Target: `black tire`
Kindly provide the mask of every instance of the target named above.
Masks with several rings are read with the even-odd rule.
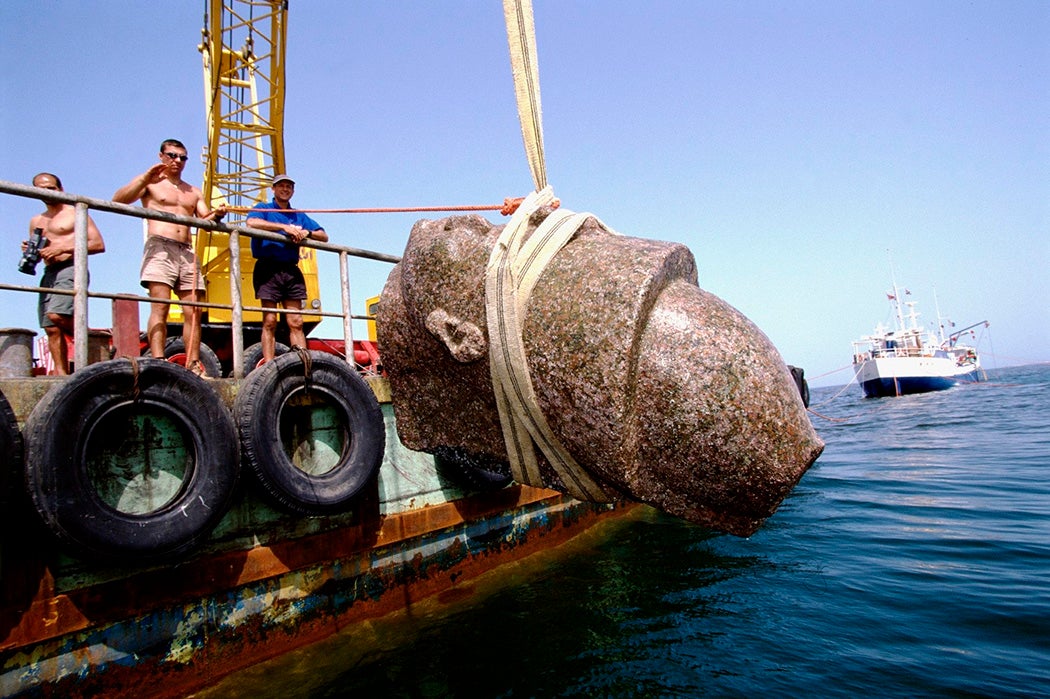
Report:
[[[439,447],[434,451],[435,462],[439,471],[453,482],[463,487],[484,491],[489,491],[503,488],[511,482],[512,478],[509,472],[509,464],[488,459],[476,457],[460,449],[451,447]]]
[[[19,482],[14,476],[21,473],[23,468],[23,444],[22,435],[19,429],[16,417],[5,395],[0,391],[0,504],[6,516],[12,500],[9,495],[12,484]]]
[[[258,367],[259,363],[263,359],[262,343],[256,343],[244,349],[244,374],[246,376]],[[289,351],[289,347],[281,342],[275,342],[275,357],[283,355]]]
[[[220,378],[222,374],[221,363],[214,351],[205,343],[201,343],[199,347],[199,358],[205,370],[206,376],[210,378]],[[186,351],[184,342],[181,337],[167,338],[165,345],[165,358],[170,362],[185,367],[186,361]],[[145,357],[150,356],[150,351],[148,347],[142,352]]]
[[[382,462],[385,446],[385,425],[380,407],[370,387],[344,360],[323,352],[311,351],[308,381],[303,360],[297,352],[286,353],[263,365],[249,375],[238,392],[234,407],[234,416],[239,431],[244,459],[268,494],[280,505],[294,512],[315,515],[331,514],[345,511],[359,492],[375,477]]]
[[[88,559],[101,557],[139,561],[177,558],[199,544],[224,515],[234,495],[240,471],[234,421],[216,392],[202,379],[169,362],[153,358],[136,360],[120,359],[90,365],[44,396],[27,418],[25,483],[35,508],[49,529],[74,553]]]
[[[788,367],[791,373],[803,402],[804,407],[808,408],[810,404],[810,393],[808,383],[804,377],[804,369],[794,366],[789,365]]]

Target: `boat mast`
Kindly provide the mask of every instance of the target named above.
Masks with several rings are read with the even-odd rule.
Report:
[[[892,299],[895,307],[897,331],[902,331],[906,329],[905,327],[903,311],[901,303],[899,290],[896,282],[894,265],[893,265],[891,252],[887,249],[887,253],[889,257],[891,272],[892,290],[893,288]]]
[[[935,309],[937,318],[937,322],[939,334],[938,339],[939,343],[943,346],[947,339],[945,334],[944,325],[945,319],[942,318],[939,307],[939,301],[935,286],[933,290],[935,305]]]

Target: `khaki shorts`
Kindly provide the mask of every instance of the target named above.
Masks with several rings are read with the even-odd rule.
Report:
[[[70,295],[42,292],[39,297],[38,310],[39,323],[41,328],[47,328],[55,325],[47,315],[52,313],[63,316],[74,316],[74,297]],[[67,290],[74,290],[74,269],[73,264],[71,260],[67,262],[55,263],[46,267],[40,283],[40,287]]]
[[[151,282],[165,283],[175,291],[205,290],[205,284],[200,268],[190,245],[160,236],[148,236],[145,243],[140,277],[142,286],[148,289]]]

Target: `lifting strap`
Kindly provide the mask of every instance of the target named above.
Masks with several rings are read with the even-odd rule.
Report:
[[[542,116],[539,88],[539,77],[532,6],[531,0],[503,0],[504,11],[516,97],[525,150],[537,193],[548,185],[543,145]]]
[[[539,447],[571,495],[582,500],[601,502],[615,500],[577,463],[550,428],[539,406],[529,371],[522,334],[523,314],[534,286],[547,265],[591,215],[558,209],[552,212],[526,241],[529,217],[541,207],[552,205],[554,198],[549,186],[529,195],[512,217],[495,244],[486,269],[486,303],[487,325],[490,343],[490,370],[502,429],[513,477],[517,482],[542,487],[543,483],[534,447]]]
[[[530,217],[542,207],[557,208],[559,204],[548,184],[544,158],[537,53],[531,0],[504,0],[504,10],[517,104],[526,153],[536,190],[523,200],[502,232],[493,249],[486,270],[486,316],[490,347],[490,370],[501,425],[513,477],[517,482],[540,487],[544,486],[535,449],[539,447],[570,495],[582,500],[603,502],[615,499],[579,465],[552,431],[538,404],[527,361],[522,333],[523,315],[533,288],[548,264],[591,215],[558,209],[549,214],[531,236],[527,236]]]

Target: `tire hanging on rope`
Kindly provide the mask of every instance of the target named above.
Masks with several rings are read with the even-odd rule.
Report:
[[[235,400],[234,415],[239,432],[244,459],[268,495],[283,507],[297,513],[320,515],[345,511],[361,491],[376,475],[382,462],[385,448],[385,426],[382,412],[371,388],[344,360],[327,353],[300,349],[276,357],[247,376]]]
[[[216,392],[205,381],[171,362],[152,359],[120,359],[89,365],[44,396],[27,418],[25,432],[26,449],[25,482],[33,505],[49,529],[76,555],[134,560],[172,559],[183,555],[204,540],[226,512],[234,495],[240,469],[233,420]]]

